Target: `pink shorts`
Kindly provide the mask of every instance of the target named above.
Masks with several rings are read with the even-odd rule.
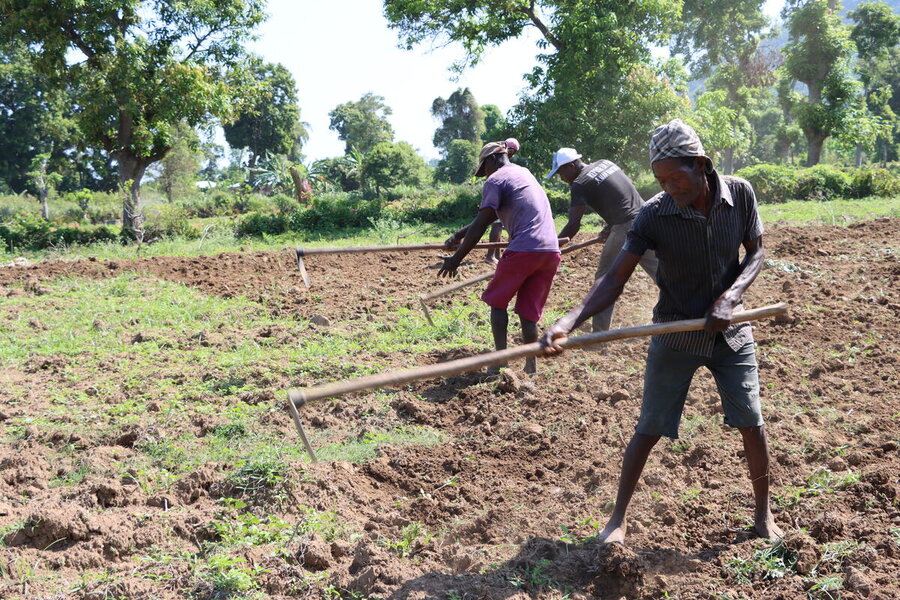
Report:
[[[537,322],[541,316],[555,275],[562,258],[559,252],[534,252],[506,251],[502,256],[496,268],[496,272],[482,295],[481,299],[493,308],[506,310],[513,296],[516,296],[515,313],[527,320]]]

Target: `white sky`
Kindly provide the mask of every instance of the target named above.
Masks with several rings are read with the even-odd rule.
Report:
[[[535,64],[539,32],[531,27],[519,38],[487,50],[483,62],[454,81],[448,67],[464,54],[460,47],[430,49],[426,43],[408,51],[399,48],[397,32],[388,28],[381,0],[268,0],[269,19],[259,28],[259,38],[251,48],[269,62],[283,63],[296,78],[302,120],[309,124],[309,140],[302,150],[309,160],[343,155],[344,145],[329,127],[328,113],[339,104],[358,99],[368,91],[382,96],[394,112],[389,119],[395,129],[395,140],[409,142],[425,159],[438,158],[438,153],[431,142],[437,121],[430,116],[430,105],[438,95],[445,98],[458,88],[468,86],[480,104],[495,104],[505,113],[516,101],[525,84],[523,77]],[[766,13],[776,16],[784,0],[767,0]]]

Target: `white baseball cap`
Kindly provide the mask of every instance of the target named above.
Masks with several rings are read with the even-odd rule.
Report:
[[[574,148],[560,148],[553,156],[552,167],[551,171],[545,176],[545,180],[551,178],[557,171],[560,167],[582,157]]]

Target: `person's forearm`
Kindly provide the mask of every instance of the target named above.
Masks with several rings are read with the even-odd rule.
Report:
[[[726,299],[734,305],[736,305],[746,291],[756,278],[762,269],[765,257],[765,249],[761,246],[752,252],[748,252],[744,260],[740,266],[740,271],[738,276],[734,283],[722,294]]]
[[[464,238],[471,224],[458,230],[452,235],[452,239],[458,242]]]
[[[570,219],[560,232],[558,236],[560,238],[569,238],[571,242],[580,229],[580,223],[576,223],[571,220]]]
[[[463,233],[462,241],[454,255],[459,262],[467,255],[483,236],[489,224],[483,226],[476,221],[461,230]]]
[[[601,312],[613,304],[622,293],[624,286],[624,282],[618,282],[608,275],[596,281],[580,304],[574,308],[559,320],[558,324],[564,327],[567,331],[571,331],[593,316]]]

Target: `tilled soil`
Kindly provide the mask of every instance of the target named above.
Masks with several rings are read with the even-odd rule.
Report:
[[[639,413],[646,340],[612,344],[601,352],[571,352],[539,363],[539,374],[531,379],[514,367],[499,377],[476,373],[414,384],[397,393],[386,421],[434,427],[453,441],[438,446],[388,446],[369,463],[297,464],[288,486],[296,505],[335,512],[358,535],[329,542],[316,535],[297,541],[286,559],[248,547],[245,560],[261,569],[262,592],[271,597],[323,596],[330,589],[349,597],[377,596],[407,599],[605,598],[763,598],[900,598],[900,427],[898,358],[898,220],[883,219],[844,227],[771,227],[766,237],[769,263],[746,297],[747,308],[785,300],[791,315],[755,325],[764,407],[772,452],[776,519],[785,530],[788,568],[739,570],[772,546],[751,534],[752,498],[739,434],[722,425],[718,395],[710,375],[699,372],[688,398],[680,441],[660,443],[651,455],[630,510],[626,546],[599,547],[591,538],[611,510],[622,453]],[[125,478],[86,481],[63,489],[47,486],[56,473],[47,449],[68,443],[94,463],[127,465],[141,424],[113,439],[53,439],[53,433],[35,430],[0,449],[0,526],[26,522],[4,537],[0,598],[51,597],[36,575],[23,585],[27,571],[64,573],[74,584],[54,597],[117,598],[219,597],[213,589],[196,585],[184,567],[154,564],[152,549],[167,546],[196,554],[210,534],[206,526],[229,490],[222,465],[209,465],[173,483],[165,493],[148,494]],[[129,270],[185,284],[222,297],[247,296],[276,314],[308,319],[317,314],[346,329],[390,326],[397,301],[417,310],[419,295],[437,288],[435,256],[421,253],[308,257],[305,262],[314,286],[306,291],[297,273],[293,250],[226,254],[214,257],[52,262],[0,269],[0,294],[39,293],[44,282],[66,276],[103,278]],[[304,408],[312,430],[353,439],[372,426],[373,393],[362,393]],[[595,247],[566,257],[551,296],[551,307],[570,307],[588,289],[599,249]],[[656,291],[642,272],[628,284],[615,320],[618,327],[648,322]],[[34,386],[35,404],[15,407],[15,417],[41,414],[40,390],[56,367],[39,357],[23,370],[4,369],[4,379]],[[465,353],[378,357],[397,368],[432,363]],[[382,540],[398,540],[416,522],[427,532],[399,551],[386,547]],[[258,424],[295,437],[286,410]],[[288,521],[300,520],[304,512],[289,505],[271,509]],[[76,585],[85,571],[107,570],[108,579]],[[464,268],[464,278],[488,269],[475,261]],[[0,422],[11,416],[0,389]],[[283,402],[280,388],[258,401]],[[828,591],[828,578],[839,578],[837,590]]]

